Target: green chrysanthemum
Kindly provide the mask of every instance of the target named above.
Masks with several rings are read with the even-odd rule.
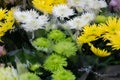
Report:
[[[53,80],[75,80],[75,77],[71,71],[65,70],[59,70],[55,72],[54,73],[52,76]]]
[[[41,80],[38,76],[32,73],[27,72],[29,73],[25,73],[21,75],[20,76],[20,80]]]
[[[49,48],[51,43],[50,42],[48,39],[41,37],[42,38],[38,38],[36,39],[32,42],[35,47],[39,50],[48,51],[48,47]]]
[[[53,30],[48,34],[48,38],[54,40],[55,41],[59,41],[63,39],[65,39],[66,36],[65,35],[62,31],[58,30]]]
[[[17,71],[13,68],[9,67],[3,68],[5,67],[0,67],[0,80],[18,80],[18,78]]]
[[[57,53],[64,56],[69,57],[73,55],[75,55],[76,50],[77,52],[77,46],[76,48],[75,43],[66,41],[62,41],[58,43],[54,46],[53,50]]]
[[[68,38],[64,39],[64,41],[69,41],[69,42],[73,41],[72,37],[66,37]]]
[[[63,69],[63,67],[67,66],[66,58],[60,56],[55,54],[53,54],[49,56],[46,60],[43,66],[44,66],[45,69],[51,71],[52,72]]]

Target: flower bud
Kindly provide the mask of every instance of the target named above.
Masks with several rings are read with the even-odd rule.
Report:
[[[107,17],[103,15],[98,15],[97,17],[96,15],[95,22],[98,23],[104,23],[107,19]]]
[[[2,56],[6,54],[6,50],[5,50],[4,46],[0,46],[0,56]]]

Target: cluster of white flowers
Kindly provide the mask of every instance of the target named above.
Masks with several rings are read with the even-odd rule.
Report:
[[[55,19],[51,18],[48,22],[48,18],[49,14],[44,15],[43,13],[43,15],[39,15],[39,13],[33,9],[24,11],[21,11],[19,8],[14,10],[14,16],[17,21],[21,23],[21,27],[25,30],[31,32],[35,31],[35,30],[47,28],[45,27],[48,26],[44,24],[51,24],[57,26],[59,22],[58,18],[63,21],[66,17],[67,18],[71,20],[63,22],[66,24],[68,24],[66,25],[70,27],[70,29],[76,29],[81,30],[81,28],[85,26],[85,25],[90,23],[93,19],[94,20],[96,12],[94,11],[98,11],[102,8],[106,7],[107,5],[105,1],[103,0],[93,0],[95,1],[91,0],[67,0],[67,4],[61,4],[54,6],[52,10],[52,15],[50,16],[54,16]],[[81,16],[77,14],[76,13],[74,9],[75,8],[77,9],[78,13],[82,14]],[[71,16],[75,16],[74,17],[73,19],[70,19],[71,17]],[[53,23],[50,21],[54,21],[53,22],[57,21],[57,23]],[[83,12],[79,12],[79,10],[84,10]],[[54,20],[51,20],[52,19]]]
[[[87,10],[85,11],[94,10],[101,10],[99,9],[107,7],[107,2],[106,4],[105,0],[66,0],[68,1],[68,5],[74,7],[76,7],[77,10]]]
[[[21,22],[21,26],[24,30],[32,32],[33,31],[38,29],[43,28],[43,26],[47,23],[48,19],[48,16],[46,15],[39,15],[39,13],[32,9],[31,10],[21,11],[19,9],[15,9],[17,10],[14,10],[14,15],[15,19],[19,22]]]
[[[74,29],[81,30],[82,28],[83,27],[88,24],[93,20],[94,20],[95,16],[95,14],[94,13],[90,13],[86,12],[88,13],[84,13],[80,16],[76,17],[75,18],[68,21],[67,22],[66,24],[72,29]]]
[[[96,16],[96,12],[94,11],[98,11],[98,13],[100,9],[103,8],[107,7],[107,3],[103,0],[93,0],[95,1],[91,0],[66,0],[68,1],[66,5],[61,4],[53,7],[53,12],[52,14],[56,17],[63,18],[67,17],[68,18],[71,16],[73,16],[77,14],[74,12],[74,8],[72,7],[74,7],[78,10],[78,14],[80,9],[81,10],[80,14],[82,15],[80,16],[76,16],[72,19],[68,20],[70,21],[65,22],[70,29],[74,29],[81,30],[82,28],[83,27],[88,24],[92,21],[93,21]],[[83,10],[83,14],[82,12]]]

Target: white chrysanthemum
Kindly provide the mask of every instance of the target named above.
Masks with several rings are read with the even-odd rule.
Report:
[[[32,32],[32,31],[37,30],[41,28],[43,28],[43,26],[47,23],[48,19],[49,18],[45,15],[41,15],[43,16],[39,16],[39,17],[34,19],[30,19],[27,23],[21,25],[21,26],[24,30]]]
[[[86,0],[67,0],[67,2],[69,6],[78,7],[79,6],[80,7],[84,7],[85,3],[86,5]]]
[[[34,19],[32,19],[32,20],[24,24],[21,24],[21,27],[26,31],[30,31],[31,32],[40,28],[42,27],[40,26],[39,25],[38,20]]]
[[[44,15],[42,15],[40,16],[38,12],[34,10],[33,9],[24,11],[20,11],[19,7],[18,9],[14,10],[14,16],[17,21],[22,23],[21,26],[24,30],[29,31],[30,31],[30,32],[38,29],[43,28],[43,26],[47,23],[48,19],[48,16]]]
[[[77,17],[72,20],[68,21],[67,20],[67,25],[70,26],[71,29],[77,29],[81,30],[83,26],[84,27],[88,22],[85,21],[79,17]]]
[[[0,80],[18,80],[18,77],[17,72],[14,68],[10,67],[5,67],[7,68],[1,67],[0,68]]]
[[[87,11],[96,10],[100,10],[100,8],[108,7],[107,6],[107,5],[105,1],[106,0],[68,0],[68,5],[75,7],[76,7],[77,10],[80,10],[82,9]],[[80,9],[79,9],[79,8],[80,8]]]
[[[25,11],[15,10],[14,12],[14,16],[17,21],[23,23],[29,22],[31,19],[36,18],[40,15],[34,10],[27,11],[29,10]]]
[[[93,0],[95,1],[91,0],[87,0],[87,6],[88,4],[87,9],[92,9],[99,10],[101,8],[107,7],[107,5],[105,1],[103,0]]]
[[[46,15],[42,15],[38,17],[38,19],[41,25],[42,26],[47,23],[48,19],[48,16]]]
[[[71,29],[77,29],[81,30],[81,28],[88,24],[93,20],[94,20],[95,16],[95,14],[94,13],[90,13],[89,12],[82,14],[82,16],[81,17],[77,17],[72,20],[68,21],[67,20],[67,25],[70,26]]]
[[[24,23],[30,20],[32,17],[27,14],[26,12],[16,11],[15,13],[14,11],[14,16],[17,21],[20,22]]]
[[[61,4],[61,5],[54,6],[53,9],[53,15],[57,17],[62,17],[60,18],[68,17],[72,15],[74,15],[74,13],[73,9],[71,9],[66,5]]]
[[[29,10],[27,10],[26,13],[34,18],[37,18],[39,16],[38,12],[33,9]]]
[[[86,0],[86,4],[87,6],[83,9],[87,10],[94,9],[99,9],[99,4],[97,4],[97,0],[92,1],[94,0]]]
[[[101,7],[102,8],[103,8],[107,7],[107,3],[103,0],[99,0],[98,2]]]
[[[88,13],[84,13],[81,15],[81,19],[89,23],[89,21],[90,23],[93,19],[94,21],[95,15],[94,13],[86,12]]]

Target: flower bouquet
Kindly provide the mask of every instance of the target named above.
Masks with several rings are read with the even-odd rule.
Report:
[[[1,0],[0,3],[0,80],[119,80],[120,71],[119,67],[120,61],[120,1],[118,0]]]

